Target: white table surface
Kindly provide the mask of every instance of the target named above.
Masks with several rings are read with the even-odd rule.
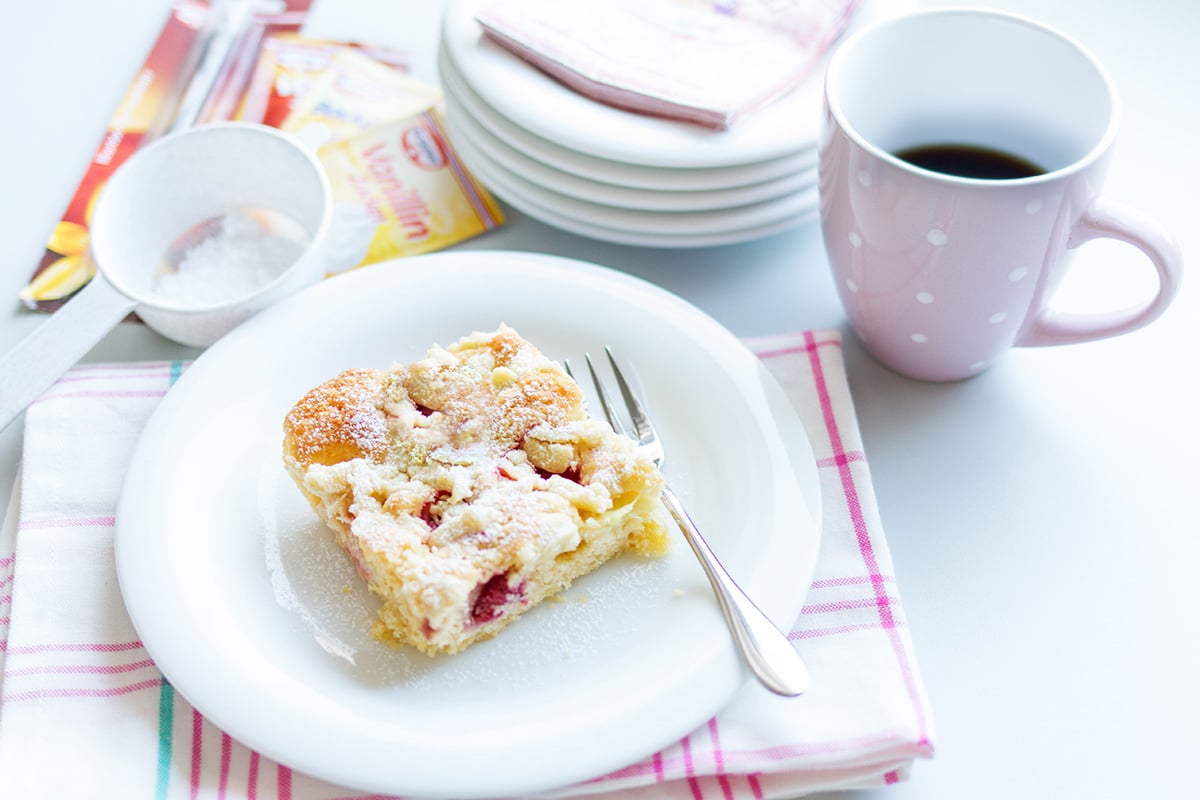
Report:
[[[1200,286],[1187,279],[1176,304],[1157,324],[1123,338],[1073,347],[1013,351],[992,370],[967,382],[941,386],[910,381],[879,367],[847,336],[845,356],[882,516],[936,721],[937,757],[919,763],[909,783],[851,797],[996,800],[1018,798],[1175,798],[1195,795],[1194,754],[1200,743],[1200,615],[1197,610],[1200,527],[1191,504],[1200,491],[1200,381]],[[40,322],[15,300],[163,19],[170,0],[126,0],[120,4],[54,0],[7,6],[0,89],[0,351],[9,347]],[[1188,257],[1200,251],[1200,94],[1200,5],[1186,0],[1099,4],[1090,0],[997,0],[989,4],[1029,15],[1068,31],[1105,61],[1123,97],[1125,117],[1108,193],[1153,215],[1174,232]],[[507,226],[461,247],[535,250],[594,261],[644,277],[682,295],[743,336],[844,324],[828,271],[817,224],[753,243],[702,250],[670,251],[605,244],[557,231],[512,211]],[[425,0],[318,0],[309,33],[393,45],[411,52],[416,76],[433,79],[439,4]],[[1061,302],[1074,310],[1109,306],[1150,290],[1149,267],[1128,247],[1096,242],[1081,249]],[[91,352],[87,360],[136,360],[195,356],[138,325],[122,325]],[[21,456],[21,421],[0,433],[0,503],[12,482]]]

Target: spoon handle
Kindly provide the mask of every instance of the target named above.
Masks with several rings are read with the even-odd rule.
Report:
[[[134,309],[135,303],[116,290],[98,273],[85,287],[0,358],[0,430],[4,429],[32,402],[78,361],[118,323]]]

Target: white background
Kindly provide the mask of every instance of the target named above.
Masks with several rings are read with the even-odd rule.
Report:
[[[1200,535],[1192,501],[1200,488],[1200,380],[1200,306],[1195,279],[1188,278],[1174,307],[1157,324],[1121,339],[1063,348],[1014,351],[986,374],[956,385],[923,384],[896,376],[871,361],[847,335],[846,356],[869,463],[937,727],[937,758],[917,765],[910,783],[851,797],[935,800],[1037,798],[1177,798],[1196,793],[1194,758],[1200,742],[1200,616],[1197,599]],[[126,0],[120,4],[49,0],[7,4],[0,69],[0,350],[6,350],[40,321],[16,300],[130,80],[165,19],[169,0]],[[1123,98],[1125,119],[1107,189],[1112,196],[1154,215],[1181,240],[1186,261],[1200,249],[1199,140],[1200,4],[1179,0],[1119,4],[1080,0],[1000,0],[990,5],[1026,14],[1073,34],[1107,65]],[[509,225],[462,247],[527,249],[580,258],[629,271],[679,293],[743,336],[840,325],[845,321],[828,274],[817,224],[753,243],[702,250],[666,251],[605,244],[565,234],[511,211]],[[318,0],[310,33],[395,46],[412,53],[416,76],[433,80],[439,4],[425,0]],[[1149,268],[1129,247],[1095,242],[1082,248],[1060,299],[1074,311],[1122,304],[1150,290]],[[88,360],[131,360],[195,356],[137,325],[123,325],[90,353]],[[0,433],[0,487],[10,487],[20,456],[21,421]]]

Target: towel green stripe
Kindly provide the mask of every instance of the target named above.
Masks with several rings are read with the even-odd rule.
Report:
[[[155,800],[167,800],[168,795],[172,752],[174,708],[174,689],[164,676],[161,685],[159,703],[159,729],[156,785]],[[169,385],[173,386],[182,373],[183,366],[182,361],[175,360],[171,362],[169,376]]]
[[[170,683],[164,678],[161,685],[159,705],[159,738],[157,772],[156,789],[155,796],[156,800],[166,800],[168,795],[172,748],[174,691]]]

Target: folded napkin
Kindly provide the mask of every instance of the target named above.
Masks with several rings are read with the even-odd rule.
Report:
[[[99,796],[133,799],[201,797],[296,800],[364,799],[362,795],[309,778],[240,745],[196,712],[163,678],[143,647],[122,605],[113,558],[114,514],[122,479],[141,428],[183,368],[179,362],[76,366],[27,411],[19,518],[11,514],[0,536],[0,794],[25,799]],[[784,700],[748,684],[721,713],[671,747],[607,776],[545,795],[560,798],[584,795],[650,798],[782,798],[819,790],[880,785],[905,779],[915,759],[933,755],[933,725],[877,509],[845,378],[838,332],[819,331],[748,341],[783,385],[805,423],[817,456],[823,491],[823,539],[814,582],[790,634],[812,670],[812,689],[802,697]]]
[[[554,0],[505,0],[485,5],[474,17],[489,38],[579,93],[614,107],[721,129],[785,94],[809,76],[816,64],[847,25],[859,0],[794,0],[782,3],[771,0],[605,0],[583,3]]]

